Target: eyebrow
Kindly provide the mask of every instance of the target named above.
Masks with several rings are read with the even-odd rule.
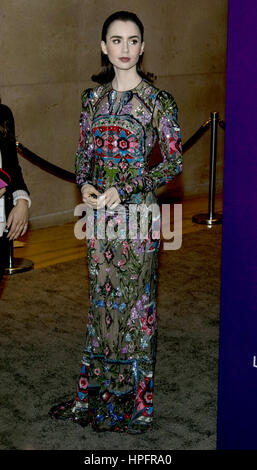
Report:
[[[122,39],[123,36],[115,35],[114,35],[110,37],[112,38],[110,39],[117,38]],[[138,35],[134,35],[132,36],[131,36],[127,39],[138,38],[140,37]]]

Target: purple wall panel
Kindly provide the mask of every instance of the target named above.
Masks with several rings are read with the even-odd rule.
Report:
[[[219,373],[218,423],[217,449],[257,449],[257,0],[230,0],[228,14],[227,82],[226,95],[226,133],[225,137],[223,230],[222,249],[221,295],[220,348]]]

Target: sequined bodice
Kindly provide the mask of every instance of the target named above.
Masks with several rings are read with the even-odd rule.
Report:
[[[82,95],[83,108],[80,122],[81,126],[80,143],[77,154],[76,163],[77,182],[81,186],[86,182],[93,184],[101,193],[113,185],[117,188],[122,202],[139,203],[144,199],[144,195],[169,180],[181,171],[181,145],[180,130],[176,120],[177,107],[173,97],[168,92],[160,91],[144,79],[133,90],[120,92],[113,89],[111,83],[91,89],[86,90]],[[149,156],[158,136],[164,161],[151,171],[148,166]]]

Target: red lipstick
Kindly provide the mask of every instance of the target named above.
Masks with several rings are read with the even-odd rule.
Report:
[[[119,60],[121,60],[123,62],[127,62],[131,59],[130,58],[126,57],[120,57]]]

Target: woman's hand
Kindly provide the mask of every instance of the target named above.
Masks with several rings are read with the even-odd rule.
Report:
[[[104,205],[111,209],[113,209],[118,206],[121,202],[117,189],[114,187],[110,187],[112,188],[107,189],[103,195],[104,197],[103,201]]]
[[[82,189],[82,197],[84,202],[94,209],[100,209],[106,206],[111,209],[114,209],[121,202],[116,188],[112,187],[108,189],[102,194],[97,191],[91,184],[86,184]],[[96,197],[91,196],[94,194]]]
[[[96,190],[94,186],[89,184],[85,184],[82,189],[82,196],[83,202],[84,202],[94,209],[97,209],[97,199],[101,194]],[[95,196],[95,197],[93,196],[94,194]]]
[[[0,198],[3,196],[6,191],[6,188],[2,188],[1,190],[0,188]]]
[[[19,237],[24,235],[27,230],[28,226],[28,222],[29,214],[28,204],[27,200],[23,199],[18,199],[15,207],[11,211],[8,217],[6,225],[9,230],[7,237],[9,240],[13,240]]]

